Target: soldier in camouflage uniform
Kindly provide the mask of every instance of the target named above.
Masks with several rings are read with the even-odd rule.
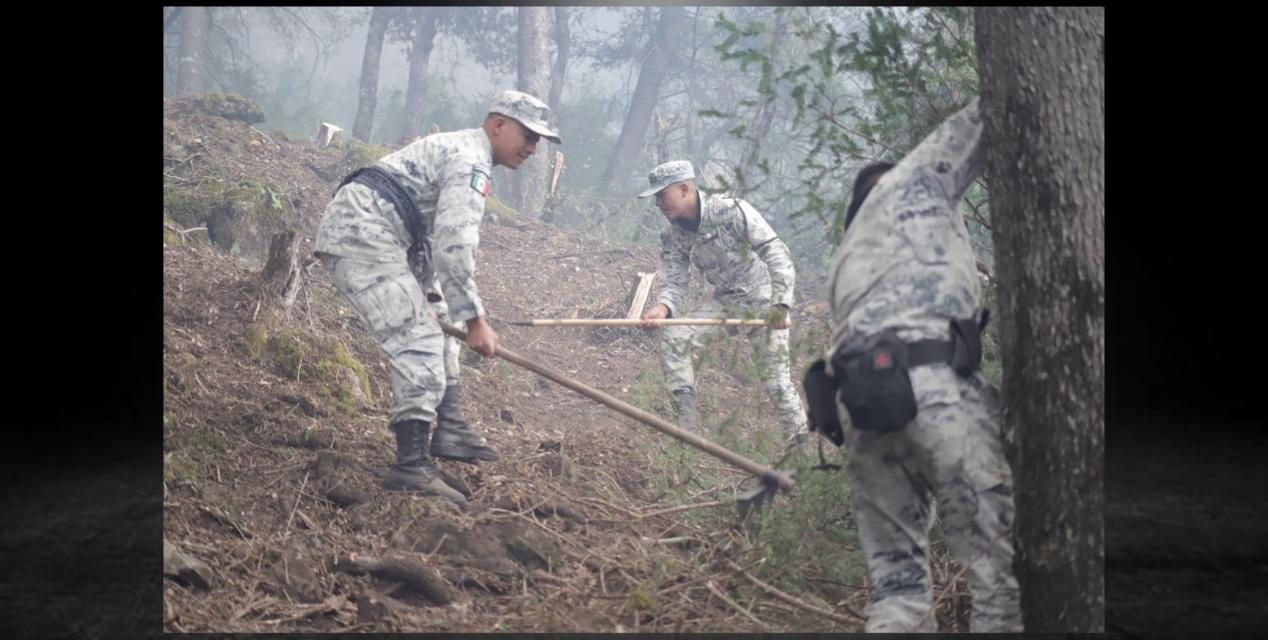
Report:
[[[937,362],[908,369],[917,411],[914,419],[896,431],[882,432],[849,428],[848,411],[840,410],[849,460],[847,469],[862,549],[867,559],[871,585],[866,631],[937,631],[931,608],[928,534],[933,504],[952,553],[961,564],[971,563],[967,572],[973,607],[970,625],[973,632],[1022,631],[1018,586],[1012,570],[1013,546],[1009,535],[1014,511],[1010,469],[1002,450],[997,390],[977,370],[962,378],[947,364]],[[897,165],[877,164],[861,170],[847,218],[847,231],[833,258],[831,292],[833,335],[828,354],[884,330],[894,330],[904,343],[950,340],[949,319],[972,317],[980,301],[980,284],[959,201],[983,169],[982,126],[976,100],[943,123]]]
[[[789,251],[759,212],[747,201],[720,193],[704,198],[696,188],[694,168],[689,161],[671,161],[655,167],[649,174],[650,187],[638,197],[655,196],[655,203],[671,224],[661,233],[660,279],[663,285],[656,304],[641,316],[645,321],[670,317],[711,318],[762,316],[770,320],[772,327],[745,327],[768,390],[779,411],[785,442],[792,445],[806,429],[806,417],[790,374],[788,309],[793,301],[795,271]],[[681,427],[692,432],[699,432],[692,353],[726,331],[722,326],[669,326],[662,329],[663,369]],[[683,309],[688,287],[690,265],[694,265],[715,289],[712,298],[689,312]]]
[[[406,146],[347,178],[327,207],[317,235],[315,250],[332,273],[335,286],[347,298],[390,361],[394,403],[388,423],[397,441],[397,461],[384,478],[385,488],[439,495],[465,506],[465,496],[446,484],[431,460],[432,456],[467,461],[498,457],[462,420],[457,381],[457,342],[447,344],[436,317],[467,326],[469,348],[486,357],[493,356],[496,343],[474,281],[474,257],[493,164],[515,169],[534,152],[540,136],[559,143],[559,136],[547,126],[550,109],[537,98],[515,91],[504,91],[495,98],[482,127],[430,135]]]

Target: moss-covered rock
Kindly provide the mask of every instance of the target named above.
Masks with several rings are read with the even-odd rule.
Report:
[[[190,353],[178,353],[164,358],[165,371],[164,391],[183,391],[195,384],[193,376],[198,364],[198,359]]]
[[[197,186],[185,186],[165,183],[163,197],[164,216],[171,219],[176,225],[184,228],[202,226],[211,218],[224,201],[225,191],[222,185],[216,182],[210,182]]]
[[[485,199],[485,219],[492,223],[496,223],[512,222],[520,215],[516,210],[497,198],[490,195]]]
[[[266,119],[262,110],[251,100],[240,95],[226,94],[206,94],[200,97],[200,108],[206,113],[232,120],[242,121],[249,125],[262,122]]]
[[[298,381],[305,356],[304,348],[298,331],[293,329],[285,329],[267,337],[265,353],[273,371],[283,377]]]
[[[343,158],[345,166],[354,169],[370,165],[392,152],[387,147],[376,144],[364,144],[353,140],[348,142]]]
[[[317,383],[318,395],[324,400],[333,404],[338,411],[351,416],[374,407],[368,375],[365,368],[338,339],[331,337],[319,337],[298,328],[271,329],[265,321],[249,324],[243,336],[243,345],[248,355],[280,376],[294,380]]]
[[[209,238],[217,247],[233,256],[241,258],[258,267],[263,265],[272,235],[294,227],[293,215],[287,206],[287,197],[282,189],[268,181],[250,179],[241,181],[224,190],[222,200],[206,221]]]
[[[331,340],[332,346],[329,350],[330,356],[322,360],[317,365],[318,375],[323,382],[322,389],[335,403],[339,411],[347,415],[355,415],[363,409],[373,408],[373,404],[368,377],[363,365],[337,340]]]

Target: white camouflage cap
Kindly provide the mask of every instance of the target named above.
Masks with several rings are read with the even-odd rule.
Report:
[[[487,112],[499,114],[513,118],[532,131],[556,144],[561,144],[561,140],[557,132],[550,129],[547,124],[551,113],[549,106],[537,98],[522,92],[511,90],[504,90],[496,96]]]
[[[657,166],[648,174],[650,188],[639,194],[638,198],[645,198],[654,195],[669,185],[686,180],[695,178],[694,168],[690,162],[685,160],[678,160],[664,163]]]

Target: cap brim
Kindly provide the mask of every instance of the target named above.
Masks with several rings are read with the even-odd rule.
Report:
[[[638,196],[638,198],[644,198],[652,196],[659,192],[665,188],[670,185],[666,185],[664,186],[651,188],[642,192]]]
[[[520,121],[525,127],[542,137],[548,139],[554,144],[561,145],[562,141],[557,132],[553,131],[546,127]]]

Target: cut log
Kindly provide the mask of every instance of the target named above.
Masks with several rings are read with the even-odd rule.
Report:
[[[335,569],[349,573],[369,573],[381,579],[401,582],[433,603],[444,606],[453,600],[451,588],[436,570],[426,565],[417,554],[397,551],[387,551],[380,555],[365,553],[352,553],[340,556],[336,561]]]
[[[340,127],[330,123],[322,122],[316,137],[317,144],[323,146],[329,146],[342,130]]]
[[[638,319],[641,315],[646,304],[656,272],[645,273],[638,271],[639,281],[634,291],[626,317],[626,319]]]
[[[564,165],[564,154],[556,150],[555,155],[554,169],[550,189],[550,193],[551,195],[555,194],[559,180],[561,176]]]

